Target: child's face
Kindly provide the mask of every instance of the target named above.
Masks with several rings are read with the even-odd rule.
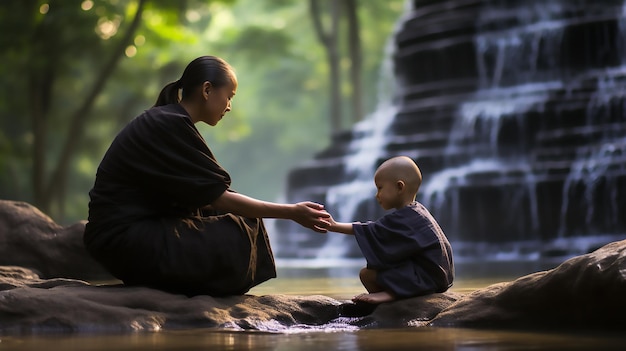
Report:
[[[388,210],[394,208],[398,209],[404,206],[402,199],[400,186],[399,188],[398,183],[393,177],[385,176],[384,172],[377,172],[374,178],[374,181],[377,189],[376,198],[379,204],[384,210]]]

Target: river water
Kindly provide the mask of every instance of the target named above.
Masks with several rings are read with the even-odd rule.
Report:
[[[613,333],[563,333],[435,328],[359,329],[352,327],[327,325],[323,326],[299,326],[278,331],[249,331],[218,329],[170,330],[163,331],[119,334],[0,335],[0,351],[35,350],[74,350],[93,351],[116,350],[267,350],[280,351],[319,350],[388,350],[392,351],[411,350],[447,350],[472,351],[495,350],[624,350],[626,343],[626,336]],[[361,262],[343,261],[340,267],[322,267],[287,264],[279,267],[278,278],[262,284],[249,292],[255,295],[277,294],[306,295],[321,294],[342,300],[364,291],[356,276]],[[508,277],[500,273],[488,275],[470,265],[461,264],[457,273],[458,278],[452,291],[467,293],[496,282],[513,280],[532,267],[527,264],[499,264],[494,266],[506,267],[510,273]],[[518,272],[511,269],[514,265]]]

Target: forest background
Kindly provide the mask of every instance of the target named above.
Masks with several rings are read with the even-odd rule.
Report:
[[[405,0],[17,0],[5,0],[0,3],[0,127],[0,198],[32,203],[59,223],[67,224],[87,218],[88,191],[92,186],[98,164],[117,132],[136,115],[153,105],[160,90],[166,83],[178,79],[186,64],[199,55],[215,55],[224,58],[235,67],[239,84],[232,111],[215,127],[197,125],[219,161],[231,174],[235,191],[273,202],[283,194],[287,172],[327,147],[333,135],[349,128],[375,109],[382,62],[385,58],[385,46],[405,6]]]

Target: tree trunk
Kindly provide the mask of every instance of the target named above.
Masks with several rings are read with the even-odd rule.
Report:
[[[332,125],[333,131],[338,131],[342,128],[341,97],[341,77],[339,45],[339,24],[341,16],[341,11],[340,0],[332,0],[331,5],[331,20],[329,60],[330,67],[329,74],[331,97],[330,107],[332,119]]]
[[[50,179],[45,188],[42,198],[45,207],[49,207],[55,197],[61,197],[60,192],[64,189],[71,160],[80,142],[86,123],[89,118],[89,113],[97,97],[104,87],[124,53],[127,45],[132,42],[132,39],[141,21],[144,5],[146,0],[139,0],[135,15],[123,38],[119,42],[112,54],[100,71],[92,87],[82,105],[72,115],[69,130],[58,161]]]
[[[35,43],[33,53],[29,61],[28,80],[28,91],[31,104],[30,105],[31,126],[33,135],[32,158],[33,165],[32,172],[33,196],[33,203],[46,213],[50,208],[50,203],[45,196],[45,183],[47,167],[47,143],[49,114],[52,98],[52,90],[55,82],[58,58],[57,43],[58,37],[49,31],[47,27],[48,24],[45,19],[37,24],[32,33],[31,43]],[[51,11],[57,10],[54,7]]]
[[[356,0],[345,0],[344,3],[346,10],[346,16],[348,20],[348,47],[351,64],[350,71],[350,78],[352,90],[351,100],[352,106],[352,121],[355,123],[359,121],[363,118],[362,85],[362,79],[361,75],[362,67],[361,38],[360,40],[360,26],[357,11],[357,4]]]
[[[33,195],[33,201],[35,205],[43,211],[47,211],[46,202],[43,196],[44,191],[46,164],[47,124],[47,115],[44,111],[48,109],[44,106],[43,87],[40,86],[41,82],[35,77],[30,77],[29,82],[29,92],[31,104],[31,109],[30,113],[33,135],[32,158],[33,166],[32,173]]]
[[[339,21],[341,12],[340,0],[330,0],[331,8],[331,23],[329,31],[325,31],[322,24],[321,13],[319,6],[319,0],[309,0],[310,10],[315,30],[319,40],[325,48],[329,67],[329,107],[331,134],[341,129],[341,103],[340,86],[341,82],[340,75],[340,60],[338,46]]]

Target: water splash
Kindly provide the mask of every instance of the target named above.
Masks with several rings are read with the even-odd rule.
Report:
[[[231,321],[220,326],[220,329],[235,331],[248,331],[252,330],[269,333],[288,334],[324,333],[345,332],[352,332],[360,330],[360,327],[356,325],[360,318],[352,318],[340,317],[323,324],[318,325],[300,324],[289,325],[273,319],[267,320],[247,320],[237,323]]]

